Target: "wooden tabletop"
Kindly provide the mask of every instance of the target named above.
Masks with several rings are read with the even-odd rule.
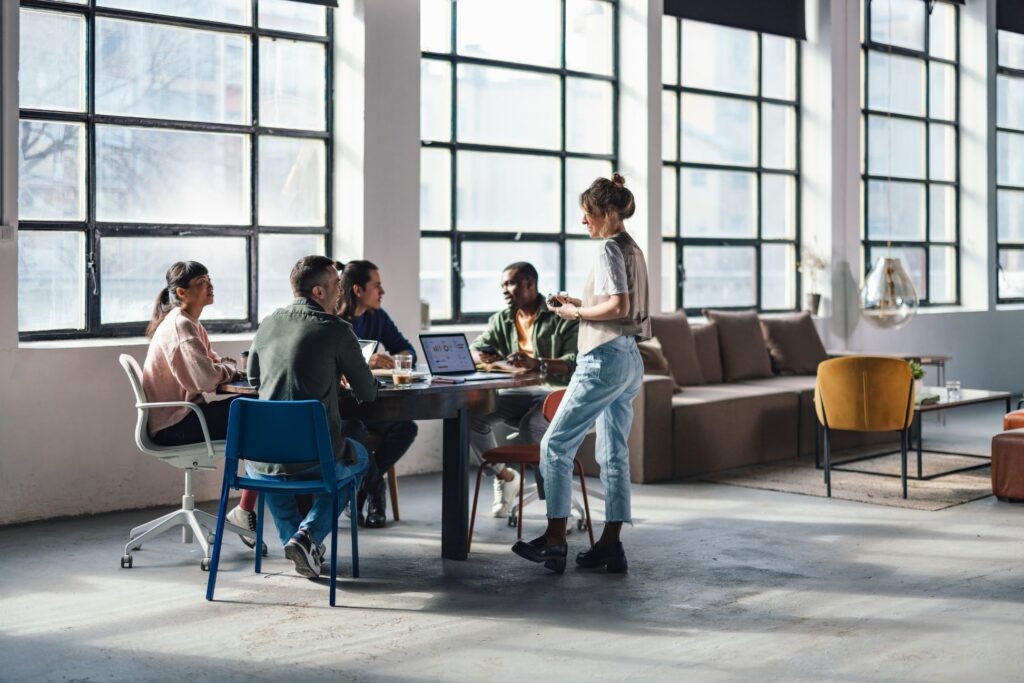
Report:
[[[493,390],[530,386],[542,384],[545,379],[537,372],[528,372],[515,375],[496,372],[494,380],[484,380],[454,384],[446,382],[434,382],[428,377],[427,381],[417,382],[400,387],[392,384],[385,384],[378,388],[378,398],[415,394],[419,396],[466,391]],[[219,392],[249,396],[257,396],[259,391],[243,379],[221,384],[218,388]],[[342,386],[346,393],[351,394],[347,387]]]

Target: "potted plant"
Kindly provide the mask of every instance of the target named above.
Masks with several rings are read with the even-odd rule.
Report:
[[[809,290],[805,298],[806,308],[812,315],[817,316],[820,307],[821,295],[818,289],[818,277],[828,268],[828,263],[825,257],[818,252],[816,248],[809,246],[805,246],[802,251],[801,259],[798,265],[798,270],[807,275],[809,282]]]
[[[915,360],[909,360],[908,362],[911,368],[912,376],[915,383],[915,393],[920,397],[923,393],[923,379],[925,372],[924,368],[921,363]]]

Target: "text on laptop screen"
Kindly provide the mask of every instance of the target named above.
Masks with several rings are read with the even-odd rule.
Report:
[[[475,367],[466,338],[464,334],[455,335],[421,336],[421,342],[431,372],[435,374],[465,372],[473,372]]]

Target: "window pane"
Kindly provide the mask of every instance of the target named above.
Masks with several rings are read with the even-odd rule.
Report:
[[[929,115],[933,118],[951,120],[956,120],[956,71],[953,66],[934,62],[929,65],[930,80]]]
[[[420,228],[424,230],[447,230],[451,228],[451,151],[441,148],[422,148],[421,153],[420,184]]]
[[[871,4],[871,22],[870,33],[872,41],[922,51],[924,50],[925,13],[929,4],[918,0],[868,0]]]
[[[84,98],[85,60],[85,20],[81,15],[24,9],[20,12],[20,62],[18,78],[20,86],[20,107],[24,108],[72,111],[83,111],[85,106]]]
[[[702,247],[686,246],[683,251],[685,278],[683,290],[684,307],[688,309],[698,309],[706,307],[733,307],[754,306],[756,302],[756,255],[753,247]]]
[[[155,297],[166,285],[165,273],[174,262],[192,260],[200,261],[207,267],[215,287],[215,302],[203,311],[203,320],[230,319],[243,319],[247,317],[248,295],[248,265],[246,239],[241,237],[136,237],[128,238],[108,237],[101,240],[101,320],[102,324],[149,321]]]
[[[683,168],[681,172],[680,207],[681,234],[685,237],[732,237],[745,238],[756,237],[756,175],[752,173]]]
[[[553,67],[559,67],[561,63],[561,3],[556,0],[518,0],[514,3],[496,3],[492,0],[459,0],[457,8],[457,52],[462,55]]]
[[[668,312],[677,310],[677,277],[676,244],[667,242],[662,244],[661,265],[661,311]]]
[[[457,203],[458,229],[463,230],[526,232],[558,232],[561,197],[560,164],[558,158],[505,154],[473,152],[459,152],[457,156],[458,170]]]
[[[954,127],[949,125],[933,124],[930,127],[930,152],[929,161],[930,171],[929,175],[932,180],[954,181],[956,177],[957,164],[956,153],[956,136]]]
[[[868,108],[876,110],[920,116],[925,116],[925,74],[926,64],[924,60],[888,54],[875,51],[868,51]]]
[[[610,154],[612,150],[613,87],[611,83],[588,79],[566,78],[566,150],[596,154]]]
[[[84,234],[78,232],[30,231],[18,230],[18,328],[21,332],[63,329],[81,329],[85,327],[85,273]]]
[[[251,25],[251,0],[97,0],[96,6],[126,9],[142,12],[237,24]]]
[[[934,241],[956,241],[956,221],[957,217],[956,198],[956,192],[953,187],[938,185],[930,185],[929,190],[930,213],[929,217],[930,225],[930,239]]]
[[[430,319],[435,320],[453,319],[451,303],[451,262],[450,241],[446,239],[424,238],[420,240],[420,294],[422,299],[428,302],[430,309]]]
[[[999,250],[999,261],[1000,271],[998,281],[998,296],[1003,299],[1014,298],[1024,298],[1024,250]]]
[[[457,134],[460,142],[552,149],[559,149],[561,142],[560,119],[561,85],[557,76],[507,69],[461,64],[457,66]]]
[[[683,94],[682,99],[681,124],[682,157],[684,161],[703,163],[716,163],[753,166],[756,162],[757,153],[756,105],[747,101],[700,95]]]
[[[513,262],[526,261],[534,265],[538,272],[538,287],[540,291],[547,292],[557,289],[559,265],[559,245],[554,243],[520,242],[464,242],[462,246],[461,269],[462,278],[461,305],[462,313],[492,313],[506,307],[499,285],[503,269]]]
[[[259,236],[258,275],[258,318],[262,319],[277,309],[290,303],[293,299],[290,281],[290,273],[296,262],[305,255],[324,255],[324,237],[320,235],[287,235],[265,234]]]
[[[267,136],[261,136],[259,140],[259,223],[264,226],[326,226],[326,144],[320,140]]]
[[[136,22],[100,18],[96,20],[97,43],[96,58],[96,111],[103,114],[238,124],[249,123],[249,74],[250,54],[248,37]]]
[[[997,126],[1024,130],[1024,78],[999,74],[997,78]]]
[[[451,65],[437,60],[422,59],[421,64],[421,113],[420,117],[421,139],[433,141],[451,141]]]
[[[565,224],[567,233],[588,235],[586,227],[582,223],[582,211],[579,205],[579,196],[584,191],[599,177],[610,177],[613,169],[610,162],[597,160],[569,158],[566,161]]]
[[[566,65],[567,69],[607,75],[612,75],[613,39],[613,5],[607,2],[591,0],[566,0]]]
[[[662,167],[662,211],[661,218],[662,224],[661,235],[666,236],[675,236],[677,232],[677,210],[678,204],[677,173],[675,167]]]
[[[796,233],[796,179],[791,176],[764,174],[762,178],[761,195],[762,236],[769,239],[794,238]]]
[[[569,292],[571,296],[581,297],[587,279],[592,269],[601,244],[599,240],[587,239],[583,240],[566,240],[566,285],[565,290]],[[546,285],[542,293],[554,292],[558,289],[555,282]]]
[[[998,220],[998,241],[1003,242],[1024,242],[1024,191],[1002,190],[997,190],[998,206],[997,212]]]
[[[997,132],[997,183],[1003,185],[1024,186],[1024,164],[1019,162],[1024,158],[1024,134],[1001,132]]]
[[[85,220],[85,125],[23,120],[19,122],[18,167],[19,176],[18,195],[20,220]]]
[[[925,168],[925,127],[923,123],[876,116],[869,116],[868,121],[868,160],[869,172],[874,175],[913,178],[924,178]]]
[[[761,305],[764,310],[790,310],[796,308],[796,262],[795,249],[794,245],[774,244],[763,244],[761,252]]]
[[[422,51],[446,53],[451,52],[451,0],[420,0],[420,33],[421,47]],[[432,308],[432,317],[441,318],[435,315]]]
[[[770,168],[796,169],[796,107],[762,104],[762,166]]]
[[[877,181],[868,181],[868,211],[867,232],[869,239],[880,240],[923,240],[925,236],[925,185],[916,183]]]
[[[956,256],[955,249],[951,247],[931,246],[929,250],[929,267],[930,293],[929,302],[934,303],[956,303]]]
[[[261,38],[259,60],[259,126],[314,130],[325,130],[326,66],[326,53],[324,45],[277,39]]]
[[[682,62],[681,66],[682,84],[689,87],[752,95],[757,94],[758,86],[757,55],[757,34],[749,31],[689,20],[682,20]]]
[[[929,54],[935,57],[952,60],[956,60],[956,10],[952,5],[937,2],[931,3],[929,23]]]
[[[326,34],[326,8],[303,4],[289,0],[259,0],[259,24],[262,28],[299,33],[303,33],[322,36]]]
[[[792,39],[768,34],[762,34],[763,69],[762,76],[762,96],[770,98],[783,99],[792,101],[796,99],[796,41]]]
[[[1024,69],[1024,34],[1011,33],[1011,32],[1000,30],[998,33],[998,65],[1018,69]]]
[[[890,257],[901,259],[904,268],[914,284],[919,299],[923,300],[927,298],[927,291],[924,268],[924,248],[917,247],[893,248],[889,250],[885,247],[876,247],[871,250],[869,264],[872,264],[880,258]]]
[[[245,135],[206,133],[102,125],[96,128],[97,219],[101,221],[122,222],[239,225],[250,224],[250,164],[249,137]]]
[[[677,37],[678,39],[678,19],[671,16],[662,16],[662,80],[664,84],[678,85],[678,63],[679,59]]]
[[[674,92],[662,92],[662,159],[670,161],[677,160],[677,144],[678,118],[677,105],[678,97]]]

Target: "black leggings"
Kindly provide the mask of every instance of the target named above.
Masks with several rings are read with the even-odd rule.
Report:
[[[175,446],[188,444],[201,443],[205,440],[198,417],[195,412],[190,409],[186,417],[177,423],[154,434],[152,438],[155,443],[162,446]],[[226,437],[230,404],[234,397],[209,403],[197,404],[204,416],[209,432],[211,440],[224,440]]]

